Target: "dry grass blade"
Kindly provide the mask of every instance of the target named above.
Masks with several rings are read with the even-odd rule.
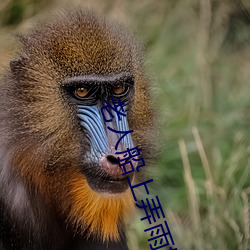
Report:
[[[184,178],[187,188],[188,192],[188,196],[190,212],[191,221],[193,226],[194,234],[200,235],[196,238],[198,238],[197,244],[201,246],[202,246],[201,241],[202,243],[202,236],[200,232],[201,224],[200,214],[199,209],[199,201],[196,194],[194,180],[193,180],[187,151],[185,142],[182,138],[179,141],[179,146],[182,160],[184,169]]]
[[[242,191],[241,195],[243,202],[243,220],[244,232],[244,236],[243,249],[245,250],[249,249],[248,246],[249,248],[250,231],[250,222],[249,207],[249,203],[247,195],[248,194],[244,191]]]
[[[208,183],[207,188],[207,192],[209,195],[213,195],[214,189],[214,182],[212,174],[207,157],[201,140],[197,127],[193,127],[192,131],[195,141],[196,146],[205,172]]]

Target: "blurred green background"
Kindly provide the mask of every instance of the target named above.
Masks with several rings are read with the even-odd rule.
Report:
[[[147,175],[155,180],[149,187],[152,197],[158,195],[165,212],[169,226],[178,250],[250,250],[250,139],[250,0],[222,0],[218,1],[206,0],[89,0],[76,1],[72,0],[0,0],[0,64],[1,74],[8,65],[8,60],[15,54],[16,42],[13,33],[27,31],[37,22],[61,9],[69,8],[75,3],[102,13],[110,18],[121,22],[131,29],[143,44],[146,56],[146,67],[152,79],[152,90],[154,105],[157,109],[160,123],[159,155]],[[139,219],[145,215],[138,209],[128,226],[128,237],[131,250],[150,249],[147,240],[150,236],[143,232],[149,226]]]

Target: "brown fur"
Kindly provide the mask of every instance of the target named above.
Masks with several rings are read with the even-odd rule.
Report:
[[[124,222],[124,218],[133,209],[133,198],[130,190],[115,196],[106,196],[92,191],[78,166],[83,151],[80,139],[81,137],[77,118],[73,109],[65,101],[60,90],[60,85],[69,77],[88,74],[101,75],[110,75],[129,71],[135,78],[135,96],[132,109],[128,117],[130,126],[135,131],[132,135],[135,145],[141,147],[146,153],[148,142],[147,132],[152,124],[152,116],[149,101],[148,83],[143,71],[142,61],[137,43],[128,32],[118,25],[111,24],[102,18],[86,11],[80,11],[63,15],[52,21],[38,27],[26,36],[21,36],[22,49],[17,58],[11,62],[11,71],[7,74],[2,90],[1,105],[3,109],[0,114],[1,124],[0,130],[1,144],[1,158],[11,168],[10,172],[23,181],[28,189],[34,189],[42,198],[47,206],[59,213],[67,216],[67,223],[105,240],[118,239],[118,224]]]

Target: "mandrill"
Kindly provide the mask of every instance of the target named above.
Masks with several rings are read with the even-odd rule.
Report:
[[[19,35],[21,46],[20,52],[10,63],[10,68],[2,80],[0,86],[0,211],[0,250],[67,250],[84,249],[101,250],[108,249],[115,250],[128,249],[125,234],[125,219],[132,211],[135,203],[126,177],[134,184],[138,183],[143,168],[125,175],[120,164],[124,158],[117,156],[116,152],[121,152],[137,146],[145,157],[150,153],[149,132],[152,133],[152,110],[150,106],[150,98],[149,81],[144,71],[142,56],[138,44],[130,34],[121,26],[110,22],[86,10],[76,10],[69,13],[62,14],[47,23],[41,24],[27,35]],[[107,102],[113,105],[111,99],[115,103],[122,102],[126,115],[119,119],[112,109],[103,109]],[[115,151],[115,146],[121,135],[110,130],[125,131],[135,131],[123,137]],[[103,121],[105,115],[109,122]]]

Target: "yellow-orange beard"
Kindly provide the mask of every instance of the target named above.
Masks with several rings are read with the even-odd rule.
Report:
[[[101,194],[94,191],[90,188],[86,180],[82,175],[79,175],[73,179],[70,194],[72,205],[70,209],[69,216],[69,220],[74,222],[75,225],[83,231],[87,230],[87,236],[93,235],[104,241],[111,240],[119,240],[118,223],[123,222],[127,215],[131,213],[134,207],[134,202],[132,194],[130,189],[120,194],[112,196],[105,196],[105,194]]]

